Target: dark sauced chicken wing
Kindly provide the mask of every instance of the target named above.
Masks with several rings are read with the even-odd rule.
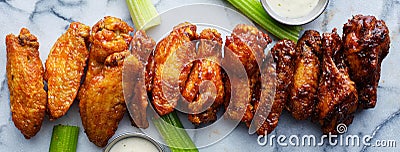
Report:
[[[230,119],[237,120],[242,120],[243,122],[250,123],[253,117],[255,111],[254,106],[255,103],[259,102],[261,91],[260,74],[260,70],[259,66],[262,62],[265,57],[264,50],[271,41],[268,35],[257,29],[256,27],[242,24],[238,24],[232,32],[231,36],[227,36],[225,46],[240,60],[244,67],[246,71],[248,77],[250,88],[250,94],[240,93],[247,88],[242,88],[246,86],[231,87],[229,82],[225,82],[226,86],[228,92],[226,102],[230,101],[230,95],[232,92],[232,101],[228,104],[232,104],[232,106],[227,107],[227,115]],[[234,76],[229,78],[231,82],[240,83],[237,81],[242,81]],[[237,69],[236,65],[232,64],[226,64],[225,67],[232,69]],[[240,114],[244,109],[246,111],[242,119]],[[249,99],[247,100],[235,100],[237,99]]]
[[[317,99],[317,93],[320,69],[320,53],[321,39],[320,35],[317,31],[307,30],[299,40],[297,46],[296,50],[300,53],[295,62],[296,65],[295,70],[294,79],[293,83],[291,87],[291,98],[287,105],[288,112],[289,111],[295,119],[301,120],[309,118],[312,114],[315,107],[315,103]]]
[[[260,127],[257,131],[257,134],[262,135],[268,134],[272,132],[276,127],[283,109],[289,97],[289,87],[292,83],[293,79],[295,64],[295,60],[299,53],[295,49],[295,42],[288,40],[281,40],[274,45],[263,64],[262,73],[262,81],[261,79],[262,89],[260,103],[255,106],[257,110],[256,114],[253,120],[256,123],[255,126]],[[271,89],[275,89],[275,92],[271,92]],[[270,111],[266,109],[270,107]]]
[[[132,39],[131,44],[132,55],[126,58],[124,65],[124,71],[123,75],[124,83],[124,92],[126,103],[132,119],[132,124],[140,128],[148,128],[149,124],[146,118],[146,112],[148,104],[148,99],[145,82],[145,68],[148,63],[148,58],[153,51],[155,45],[155,41],[146,35],[145,31],[137,31]]]
[[[66,114],[76,97],[80,86],[81,80],[89,53],[87,46],[90,31],[90,27],[78,22],[71,23],[69,28],[56,42],[53,46],[47,59],[45,65],[46,68],[45,73],[45,79],[48,85],[48,110],[50,115],[50,119],[54,120]]]
[[[377,100],[377,89],[380,77],[381,63],[388,53],[389,53],[390,43],[389,31],[384,21],[375,19],[377,18],[370,16],[356,15],[344,25],[343,30],[344,53],[348,64],[350,77],[356,84],[358,92],[359,102],[359,108],[374,108]]]
[[[152,103],[159,115],[165,115],[173,111],[179,99],[180,95],[180,91],[183,87],[190,72],[190,70],[193,64],[189,61],[194,58],[195,54],[195,45],[192,41],[197,39],[196,26],[192,24],[188,23],[183,23],[173,28],[171,33],[157,44],[155,51],[154,61],[153,85],[151,90],[152,99]]]
[[[318,102],[315,111],[317,120],[322,127],[323,132],[327,135],[330,131],[333,134],[337,134],[336,126],[342,123],[346,124],[347,126],[351,124],[353,119],[353,114],[357,108],[358,99],[356,87],[354,82],[350,78],[346,68],[342,57],[343,53],[341,49],[342,43],[340,36],[336,32],[335,28],[332,33],[324,33],[322,37],[322,46],[323,58],[321,64],[322,72],[320,78],[318,94]]]
[[[90,52],[88,69],[84,83],[81,88],[78,96],[80,101],[79,105],[82,122],[89,140],[99,147],[104,147],[117,129],[118,125],[126,110],[126,106],[123,94],[122,85],[122,71],[124,59],[130,55],[129,49],[129,44],[132,38],[129,34],[134,29],[125,22],[120,19],[108,16],[94,25],[91,32],[90,41],[92,43]]]
[[[216,114],[218,109],[223,102],[224,92],[224,86],[222,80],[221,69],[219,65],[220,61],[222,57],[222,39],[220,34],[214,29],[204,29],[200,34],[199,38],[200,40],[196,59],[203,59],[194,61],[193,67],[186,82],[185,88],[183,89],[182,94],[189,103],[188,106],[189,112],[188,119],[194,124],[198,125],[204,123],[215,121],[217,117]],[[205,81],[209,81],[210,83],[201,83]]]
[[[10,94],[10,102],[12,117],[15,126],[19,129],[26,139],[33,137],[40,130],[44,116],[45,116],[47,100],[47,94],[44,89],[43,78],[44,70],[38,53],[39,44],[36,37],[30,33],[28,29],[22,28],[18,37],[10,33],[6,38],[7,64],[6,68],[8,83]]]

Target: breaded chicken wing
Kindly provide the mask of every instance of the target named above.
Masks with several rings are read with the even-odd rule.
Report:
[[[153,87],[151,92],[152,98],[152,103],[159,115],[165,115],[173,111],[180,97],[180,93],[179,92],[184,85],[189,74],[193,63],[189,61],[194,58],[195,54],[195,45],[192,41],[197,39],[196,26],[192,24],[186,22],[174,27],[171,33],[157,44],[155,51],[154,62],[154,70]]]
[[[15,126],[19,129],[26,139],[28,139],[36,135],[39,130],[40,130],[44,116],[45,116],[47,100],[47,94],[44,88],[43,80],[44,70],[38,53],[39,44],[36,37],[30,33],[29,29],[22,28],[19,35],[17,36],[10,34],[6,36],[6,41],[7,61],[6,70],[10,95],[10,102],[12,117]]]
[[[377,100],[377,89],[380,77],[381,63],[389,52],[390,44],[389,30],[384,21],[378,20],[373,16],[356,15],[343,26],[343,44],[345,57],[349,66],[349,71],[350,77],[356,84],[358,92],[359,102],[359,108],[374,108]]]
[[[341,49],[342,46],[342,42],[339,35],[336,32],[335,28],[332,33],[324,33],[322,37],[322,45],[323,59],[321,63],[322,71],[320,78],[318,94],[318,102],[316,105],[315,114],[316,112],[316,119],[322,127],[323,133],[328,134],[329,132],[333,134],[338,134],[336,127],[342,123],[347,125],[347,126],[351,124],[353,119],[353,114],[357,108],[358,99],[356,87],[354,82],[350,78],[341,56],[343,56],[343,53]]]
[[[108,141],[114,134],[118,127],[118,125],[126,110],[126,105],[123,94],[122,83],[122,72],[124,59],[130,55],[129,48],[129,44],[132,38],[128,33],[134,30],[125,22],[117,18],[107,16],[93,26],[90,38],[91,46],[91,50],[89,56],[89,62],[88,69],[84,83],[80,89],[79,94],[80,103],[79,103],[81,119],[87,135],[90,141],[101,148],[106,145]]]
[[[307,30],[299,40],[297,46],[296,50],[299,51],[299,55],[296,60],[296,64],[293,83],[291,87],[291,98],[287,105],[288,112],[289,111],[295,119],[301,120],[309,118],[312,114],[315,107],[315,103],[317,99],[317,94],[318,86],[320,71],[320,57],[321,53],[320,51],[321,43],[321,39],[320,35],[317,31]]]
[[[74,22],[70,24],[68,29],[56,42],[53,46],[47,59],[45,65],[46,68],[45,73],[45,79],[48,85],[48,104],[47,104],[50,117],[51,121],[52,120],[56,119],[66,114],[76,97],[81,83],[81,79],[84,71],[89,54],[88,48],[87,47],[90,29],[90,27],[78,22]]]

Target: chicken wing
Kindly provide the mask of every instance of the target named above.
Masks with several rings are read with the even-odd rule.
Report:
[[[128,33],[134,30],[125,22],[120,19],[108,16],[97,23],[92,29],[90,40],[92,44],[89,59],[88,71],[84,83],[79,92],[79,104],[82,123],[89,140],[99,147],[104,147],[117,129],[119,122],[123,117],[126,110],[126,105],[123,94],[122,83],[122,72],[124,59],[130,55],[129,49],[129,44],[132,38]]]
[[[323,58],[321,63],[322,71],[320,78],[319,88],[318,93],[318,102],[316,105],[315,113],[316,113],[317,120],[322,127],[323,132],[326,134],[330,133],[334,134],[338,134],[336,127],[339,124],[343,123],[347,125],[350,125],[353,119],[353,114],[357,108],[358,99],[356,87],[354,82],[350,78],[346,68],[343,64],[343,60],[338,56],[343,56],[343,53],[341,49],[342,45],[342,42],[339,35],[336,32],[335,28],[332,33],[324,33],[322,37],[322,46]],[[336,56],[334,59],[334,55]]]
[[[74,22],[70,24],[69,28],[56,42],[53,46],[47,59],[45,65],[46,68],[44,77],[47,82],[48,86],[48,103],[47,105],[51,121],[52,120],[57,119],[66,114],[76,97],[81,83],[81,79],[84,71],[89,54],[88,48],[87,47],[90,29],[90,27],[78,22]]]
[[[263,65],[262,72],[262,78],[261,82],[262,86],[260,103],[256,104],[255,109],[257,110],[253,120],[255,124],[251,127],[258,127],[257,134],[261,135],[265,135],[271,133],[276,127],[283,109],[289,97],[289,86],[292,85],[295,66],[295,60],[299,53],[295,49],[295,42],[288,40],[282,40],[277,42],[271,50],[266,59]]]
[[[36,37],[30,33],[29,29],[22,28],[18,37],[12,34],[7,35],[6,38],[7,63],[6,70],[10,95],[10,102],[12,117],[15,126],[19,129],[26,139],[28,139],[36,135],[39,130],[40,130],[44,116],[45,116],[47,100],[47,94],[44,89],[43,78],[44,70],[38,53],[39,44]]]
[[[377,89],[380,77],[381,63],[388,53],[389,53],[390,43],[389,31],[384,21],[378,20],[373,16],[356,15],[344,25],[343,30],[344,53],[348,64],[350,77],[356,84],[358,92],[359,101],[358,108],[374,108],[377,100]]]
[[[320,35],[317,31],[307,30],[298,42],[296,50],[299,51],[299,55],[296,60],[296,64],[293,84],[292,84],[290,93],[291,97],[287,105],[287,109],[292,115],[296,119],[301,120],[309,118],[312,114],[314,109],[317,98],[317,93],[318,85],[320,70],[320,59],[321,51],[320,53],[321,39]]]
[[[145,68],[148,63],[148,58],[153,51],[155,45],[155,41],[146,35],[145,31],[137,31],[134,36],[131,42],[131,47],[132,55],[126,58],[124,63],[123,76],[124,94],[128,110],[132,119],[132,124],[140,128],[147,128],[149,124],[146,118],[146,112],[148,104],[148,99],[145,82]]]
[[[200,34],[199,38],[200,40],[196,59],[201,59],[195,61],[189,77],[186,82],[185,89],[183,89],[182,94],[189,103],[188,108],[190,112],[188,118],[192,123],[198,125],[202,123],[206,123],[214,121],[217,119],[216,113],[223,102],[224,92],[224,86],[222,80],[221,69],[219,65],[220,61],[222,57],[222,41],[221,34],[214,29],[204,29]],[[208,81],[211,83],[202,83],[206,81]]]
[[[197,39],[196,26],[192,24],[186,22],[174,27],[171,33],[157,44],[155,51],[154,62],[154,73],[152,93],[152,103],[159,115],[165,115],[173,111],[180,97],[180,91],[182,87],[183,87],[190,72],[193,63],[189,61],[194,58],[195,54],[195,45],[192,41]]]
[[[240,93],[246,89],[244,85],[239,85],[235,87],[225,86],[231,89],[227,90],[234,96],[239,96],[231,99],[236,101],[231,101],[232,106],[227,107],[227,114],[228,118],[235,120],[241,120],[247,123],[251,122],[254,114],[254,104],[259,102],[261,91],[260,74],[260,70],[259,66],[262,62],[265,57],[264,50],[271,41],[268,35],[258,30],[256,27],[248,25],[240,24],[236,26],[231,35],[226,37],[226,41],[225,46],[240,60],[244,67],[246,71],[248,79],[248,83],[250,87],[250,94]],[[239,83],[240,79],[234,76],[229,78],[232,82]],[[228,64],[230,63],[224,65],[230,69],[239,69],[233,64]],[[243,117],[238,113],[244,110],[246,111]],[[225,102],[230,101],[229,96]],[[229,82],[225,82],[225,84],[229,85]],[[237,99],[246,99],[244,100],[236,100]],[[232,71],[235,72],[241,72],[239,71]],[[230,96],[229,94],[226,95]]]

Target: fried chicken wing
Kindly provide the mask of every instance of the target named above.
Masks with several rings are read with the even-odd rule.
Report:
[[[257,110],[254,119],[254,127],[258,127],[257,134],[262,135],[268,134],[272,132],[276,127],[283,109],[289,97],[289,86],[292,85],[295,66],[295,60],[298,55],[298,53],[295,49],[296,46],[294,42],[289,40],[282,40],[277,42],[271,50],[263,64],[262,73],[262,78],[261,82],[262,86],[260,103],[255,106]]]
[[[349,71],[350,77],[356,84],[358,92],[359,102],[359,108],[374,108],[377,100],[377,89],[380,77],[381,63],[388,53],[389,53],[390,43],[389,31],[384,21],[378,20],[373,16],[356,15],[343,26],[343,40],[345,57],[349,66]]]
[[[148,104],[148,99],[145,82],[146,73],[145,68],[148,63],[148,58],[153,49],[155,45],[155,41],[146,35],[145,31],[137,31],[134,36],[131,42],[131,47],[132,55],[126,58],[124,65],[123,82],[124,88],[124,92],[126,103],[132,119],[132,124],[140,128],[147,128],[149,124],[146,118],[146,111]]]
[[[79,92],[79,104],[82,123],[89,140],[99,147],[104,147],[117,129],[118,125],[126,110],[126,105],[123,94],[122,83],[122,72],[124,59],[130,55],[129,49],[129,44],[132,38],[129,34],[134,29],[125,22],[120,19],[108,16],[97,23],[92,29],[90,38],[91,46],[91,50],[89,54],[89,60],[88,71],[84,83]]]
[[[89,54],[88,48],[87,47],[90,29],[90,27],[78,22],[74,22],[70,24],[68,29],[56,42],[53,46],[47,59],[45,65],[46,68],[45,73],[45,79],[48,85],[48,104],[47,104],[50,117],[51,120],[57,119],[66,114],[76,97],[80,86],[81,80],[86,64]]]
[[[173,111],[180,97],[180,91],[182,87],[183,87],[190,72],[193,63],[189,61],[194,58],[195,54],[195,45],[192,41],[197,39],[196,26],[192,24],[186,22],[174,27],[171,33],[157,44],[155,51],[154,62],[154,71],[153,86],[151,94],[152,96],[152,103],[159,115],[165,115]]]
[[[44,116],[45,116],[47,100],[47,94],[44,88],[43,80],[44,70],[38,53],[39,44],[36,37],[26,28],[22,28],[19,35],[17,36],[10,34],[6,36],[6,41],[7,61],[6,70],[10,95],[10,102],[12,117],[15,126],[19,129],[26,139],[29,139],[37,134],[41,127]]]
[[[347,125],[350,125],[353,119],[353,114],[357,108],[358,99],[356,87],[354,82],[350,78],[346,68],[343,64],[344,62],[340,56],[343,56],[343,53],[341,49],[342,45],[342,42],[339,35],[336,32],[335,28],[332,33],[324,33],[322,37],[322,46],[323,58],[321,63],[322,71],[320,78],[319,88],[318,93],[318,102],[316,105],[315,113],[316,113],[317,120],[322,127],[323,132],[327,135],[330,131],[333,135],[338,133],[336,127],[339,124],[343,123]]]
[[[197,55],[197,59],[201,59],[195,61],[189,77],[186,82],[185,89],[183,89],[182,94],[189,103],[188,108],[190,112],[188,118],[192,123],[198,125],[202,123],[206,123],[214,121],[217,119],[216,113],[223,102],[224,92],[224,86],[222,80],[221,69],[219,65],[220,61],[222,58],[222,41],[221,34],[214,29],[204,29],[200,34],[199,38],[200,40]],[[202,83],[206,81],[209,81],[209,83]]]
[[[321,39],[320,35],[317,31],[307,30],[299,40],[297,46],[296,50],[299,51],[299,55],[296,60],[296,64],[293,84],[292,84],[290,93],[291,97],[287,105],[287,109],[292,115],[296,119],[301,120],[309,118],[312,114],[314,109],[317,98],[317,94],[318,84],[320,72],[320,59],[321,51],[320,53]]]
[[[240,60],[243,65],[245,69],[247,74],[250,87],[250,94],[241,93],[245,89],[243,85],[237,85],[236,87],[226,86],[231,89],[228,90],[232,96],[232,97],[236,96],[240,97],[230,98],[236,101],[231,101],[232,106],[227,107],[227,115],[230,119],[237,120],[241,120],[247,123],[251,122],[254,114],[254,104],[258,102],[261,94],[260,71],[259,65],[260,65],[265,57],[264,50],[271,41],[268,35],[258,30],[256,27],[248,25],[240,24],[236,26],[231,35],[226,37],[226,41],[225,46]],[[229,78],[233,82],[239,84],[239,82],[244,80],[240,80],[234,76]],[[227,63],[225,66],[230,69],[237,69],[236,65]],[[246,111],[243,117],[241,119],[239,113],[244,110]],[[229,96],[225,102],[230,101]],[[226,82],[224,83],[230,85],[232,83]],[[232,92],[240,93],[240,95],[238,95]],[[238,99],[246,99],[244,100],[236,100]],[[232,71],[235,72],[241,72],[239,71]]]

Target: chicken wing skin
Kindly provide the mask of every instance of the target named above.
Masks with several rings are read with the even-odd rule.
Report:
[[[353,113],[356,111],[358,103],[358,99],[356,87],[354,82],[350,78],[346,67],[343,66],[344,61],[339,57],[333,57],[336,56],[343,56],[343,51],[341,50],[342,44],[340,37],[336,32],[335,28],[332,33],[324,33],[322,36],[322,46],[323,58],[321,63],[322,71],[320,78],[319,88],[318,93],[318,102],[316,105],[315,113],[316,113],[317,120],[322,127],[323,133],[327,134],[329,133],[336,134],[338,133],[336,127],[339,124],[343,123],[347,125],[347,126],[351,124],[353,119]]]
[[[90,27],[78,22],[74,22],[70,24],[69,28],[56,42],[53,46],[47,59],[45,65],[46,69],[45,72],[45,79],[48,85],[48,103],[47,105],[51,121],[54,120],[66,114],[76,97],[80,86],[82,76],[84,71],[89,54],[87,46],[90,32]]]
[[[359,108],[374,108],[377,100],[377,89],[380,77],[381,63],[388,53],[389,53],[390,43],[389,31],[384,21],[378,20],[373,16],[356,15],[343,26],[343,37],[345,57],[349,66],[349,70],[350,78],[356,83],[359,99]]]
[[[307,30],[299,40],[297,46],[296,50],[299,51],[299,55],[296,60],[296,64],[294,76],[294,80],[290,92],[291,98],[287,105],[287,109],[292,115],[295,119],[302,120],[309,118],[312,114],[314,109],[317,98],[317,93],[318,85],[320,70],[320,53],[321,39],[320,35],[317,31]]]
[[[146,118],[146,112],[148,104],[148,99],[145,82],[146,73],[145,68],[148,63],[148,59],[149,55],[153,52],[155,45],[155,41],[146,35],[145,31],[137,31],[134,36],[131,42],[131,47],[132,55],[126,58],[124,65],[123,82],[124,88],[124,92],[126,103],[132,119],[132,124],[140,128],[148,128],[149,124]]]
[[[244,67],[246,71],[248,79],[248,83],[250,87],[250,94],[240,93],[247,88],[244,86],[238,86],[230,88],[229,82],[224,82],[229,89],[228,92],[233,95],[233,102],[231,101],[232,106],[227,107],[227,115],[230,119],[237,120],[241,120],[246,123],[251,122],[255,111],[254,106],[255,103],[259,102],[261,92],[260,73],[260,65],[265,57],[264,50],[271,41],[268,35],[258,30],[256,27],[248,25],[240,24],[236,26],[231,35],[226,37],[226,41],[225,46],[240,60]],[[230,69],[237,69],[234,64],[228,64],[224,65]],[[235,78],[235,76],[229,78],[232,82],[239,83],[239,78]],[[246,111],[243,117],[241,119],[239,113],[244,110]],[[227,97],[228,96],[225,102],[229,101],[230,95],[226,93]],[[237,99],[249,99],[247,100],[235,100]],[[233,72],[239,72],[238,70]]]
[[[200,34],[199,38],[200,40],[197,55],[197,59],[201,59],[195,61],[192,69],[188,79],[187,78],[185,89],[183,89],[182,94],[189,103],[188,108],[190,112],[188,116],[189,121],[196,125],[203,123],[214,122],[217,118],[216,113],[223,102],[224,92],[224,86],[222,81],[221,68],[219,65],[222,58],[222,41],[221,34],[214,29],[204,29]],[[202,83],[206,81],[209,81],[209,83]]]
[[[194,58],[195,54],[195,43],[192,43],[192,41],[197,39],[196,26],[192,24],[185,22],[187,23],[182,23],[175,27],[173,29],[171,33],[157,44],[155,51],[154,62],[154,73],[152,93],[152,103],[159,115],[165,115],[173,111],[180,97],[180,93],[179,92],[184,85],[189,74],[191,68],[193,64],[189,61]],[[183,65],[183,70],[180,70]],[[178,81],[175,79],[179,77]]]
[[[125,22],[117,18],[107,16],[96,24],[92,29],[90,38],[91,46],[91,50],[89,54],[89,60],[88,71],[84,83],[80,89],[79,94],[79,105],[82,122],[89,140],[99,147],[104,147],[117,129],[118,125],[126,110],[126,105],[123,94],[122,83],[122,72],[124,59],[130,55],[129,49],[129,44],[132,38],[129,34],[134,29]]]
[[[269,134],[275,129],[278,124],[279,118],[285,105],[288,100],[289,96],[289,86],[292,85],[294,73],[295,65],[295,60],[299,53],[295,49],[296,45],[293,41],[287,40],[282,40],[277,42],[271,50],[266,59],[263,65],[262,72],[262,78],[261,82],[262,86],[262,92],[261,96],[260,103],[255,106],[257,110],[256,114],[262,114],[255,116],[253,121],[255,121],[256,125],[254,125],[260,128],[257,130],[257,134],[262,135]],[[270,88],[271,89],[275,89],[275,92],[271,92]],[[267,110],[268,106],[270,106],[270,111]],[[270,85],[275,85],[274,87]],[[263,113],[261,112],[266,111]]]
[[[26,28],[22,28],[19,35],[17,36],[10,34],[6,36],[6,41],[7,61],[6,70],[10,95],[10,102],[12,117],[15,126],[19,129],[26,139],[29,139],[37,134],[41,127],[44,116],[45,116],[47,100],[47,94],[44,88],[43,80],[44,70],[38,53],[39,44],[36,37]]]

